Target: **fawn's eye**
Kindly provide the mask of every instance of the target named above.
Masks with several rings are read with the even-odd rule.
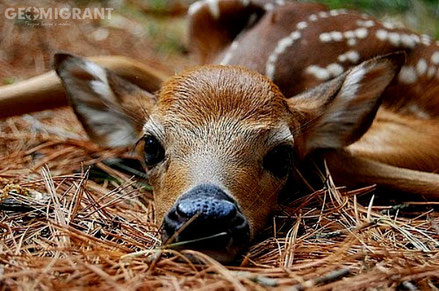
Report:
[[[289,145],[279,145],[272,149],[268,153],[264,158],[263,163],[263,167],[267,170],[271,172],[275,177],[280,178],[284,178],[288,173],[291,167],[293,156],[293,148]]]
[[[165,155],[165,151],[163,147],[157,139],[153,136],[146,136],[144,139],[144,149],[145,161],[148,167],[149,166],[153,166],[160,162],[164,159]]]

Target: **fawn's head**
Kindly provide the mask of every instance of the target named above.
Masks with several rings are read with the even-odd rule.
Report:
[[[55,67],[66,89],[72,106],[90,137],[103,146],[129,146],[134,144],[140,135],[145,141],[144,153],[150,182],[154,190],[156,217],[163,224],[163,240],[186,241],[207,237],[213,238],[192,243],[188,247],[200,249],[222,261],[229,261],[246,246],[254,235],[263,228],[277,200],[277,195],[285,185],[296,157],[300,159],[318,149],[336,149],[345,147],[360,138],[370,125],[379,106],[381,93],[394,77],[401,62],[401,55],[396,55],[374,59],[363,63],[337,78],[298,96],[287,100],[275,85],[267,77],[240,67],[226,66],[205,66],[186,71],[173,77],[164,84],[158,98],[121,79],[111,72],[87,60],[69,55],[60,54],[55,57]],[[144,120],[140,126],[135,120]]]

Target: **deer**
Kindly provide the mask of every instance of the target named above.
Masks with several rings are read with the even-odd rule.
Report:
[[[195,241],[184,246],[199,250],[222,262],[230,262],[245,250],[256,235],[265,227],[281,193],[294,193],[300,186],[294,169],[307,165],[310,158],[324,161],[337,184],[355,187],[374,184],[388,190],[412,194],[432,201],[439,198],[439,138],[439,45],[430,38],[356,12],[344,10],[328,10],[324,5],[283,1],[235,0],[202,0],[191,5],[188,11],[189,43],[200,65],[170,76],[126,57],[113,56],[86,58],[60,52],[53,57],[55,71],[0,89],[1,117],[70,104],[91,140],[104,147],[125,147],[134,145],[140,139],[144,141],[143,158],[154,194],[155,216],[162,226],[162,242]]]

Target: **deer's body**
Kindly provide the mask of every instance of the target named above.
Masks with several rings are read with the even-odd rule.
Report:
[[[439,168],[439,145],[436,141],[439,137],[439,45],[428,36],[416,34],[404,28],[400,28],[388,22],[381,22],[367,15],[341,9],[329,10],[323,5],[311,3],[297,3],[278,1],[217,1],[218,13],[212,13],[212,5],[199,5],[191,11],[191,42],[199,56],[201,62],[235,65],[246,67],[266,75],[277,84],[284,95],[289,98],[318,85],[341,74],[351,67],[373,57],[403,50],[406,55],[406,61],[395,81],[387,87],[383,94],[381,107],[370,130],[357,142],[347,149],[356,156],[369,158],[395,166],[425,171],[437,172]],[[247,20],[239,33],[223,36],[224,26],[238,16]],[[216,45],[212,47],[212,38],[220,39]]]
[[[231,260],[265,224],[280,192],[290,181],[294,164],[315,153],[322,153],[337,183],[355,186],[375,183],[389,189],[423,195],[429,199],[439,199],[439,175],[433,173],[439,169],[439,48],[426,36],[420,36],[404,29],[397,29],[360,14],[341,10],[329,10],[317,4],[253,0],[207,0],[194,3],[189,10],[191,45],[203,63],[235,66],[206,65],[175,75],[162,85],[163,78],[157,73],[136,74],[145,69],[125,60],[108,71],[97,64],[106,64],[101,59],[96,63],[69,55],[57,55],[55,65],[73,108],[92,139],[104,146],[121,146],[133,144],[140,127],[129,117],[145,111],[145,123],[142,131],[145,141],[145,158],[154,192],[158,219],[163,222],[164,239],[191,240],[206,236],[220,236],[213,243],[193,245],[222,260]],[[119,76],[124,76],[132,81],[136,75],[146,77],[147,83],[134,82],[147,91],[163,85],[157,98]],[[0,106],[24,96],[11,98],[10,88],[0,92]],[[59,93],[58,84],[50,83],[53,90]]]
[[[398,28],[390,23],[383,23],[369,16],[355,12],[342,9],[329,11],[325,6],[312,3],[295,3],[287,1],[280,6],[277,1],[266,1],[265,6],[239,1],[228,1],[217,1],[219,10],[218,16],[213,15],[207,3],[192,12],[190,31],[192,32],[191,42],[202,63],[210,63],[242,66],[266,75],[278,86],[287,98],[294,96],[341,74],[354,65],[374,57],[400,51],[406,52],[406,61],[397,79],[383,94],[383,106],[391,111],[405,115],[411,115],[420,119],[439,118],[439,45],[426,35],[419,35],[403,28]],[[222,38],[222,44],[215,48],[211,47],[212,38],[220,38],[214,31],[224,31],[223,23],[228,22],[232,15],[236,18],[240,17],[254,22],[241,30],[236,37]],[[229,8],[234,2],[234,9]],[[257,22],[253,17],[260,18]]]

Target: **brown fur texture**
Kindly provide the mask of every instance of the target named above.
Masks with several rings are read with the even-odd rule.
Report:
[[[379,161],[383,163],[399,167],[429,172],[438,173],[439,169],[439,126],[437,120],[421,120],[411,117],[403,117],[387,110],[383,108],[379,110],[374,122],[366,134],[356,143],[347,148],[353,155]]]

